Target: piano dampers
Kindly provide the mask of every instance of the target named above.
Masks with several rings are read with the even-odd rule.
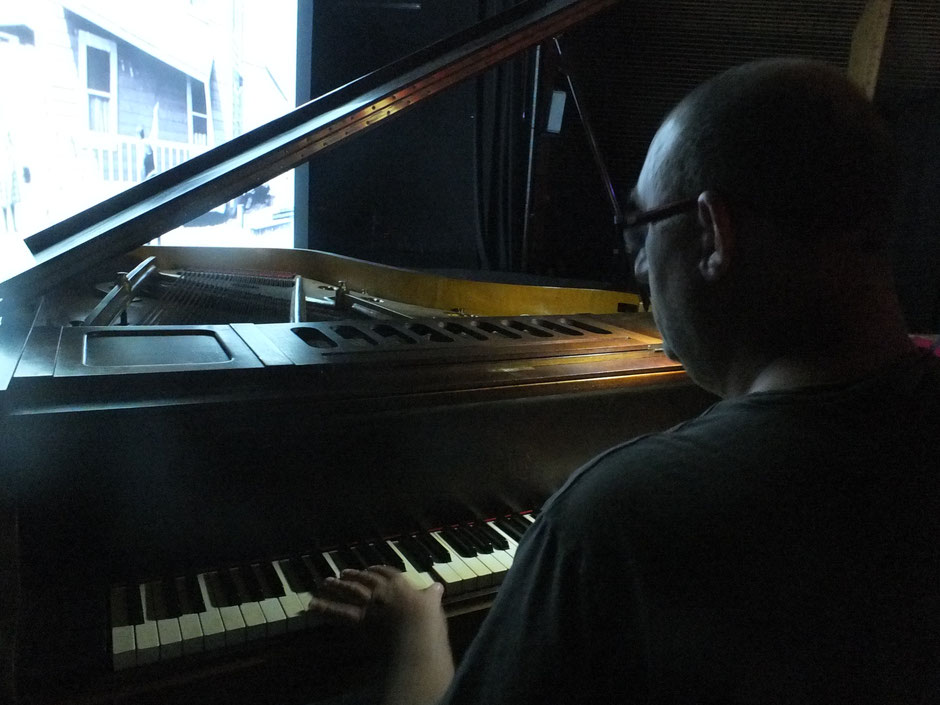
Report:
[[[206,325],[236,323],[271,323],[291,321],[291,300],[294,283],[293,275],[229,272],[183,271],[162,286],[156,304],[143,320],[142,325]]]

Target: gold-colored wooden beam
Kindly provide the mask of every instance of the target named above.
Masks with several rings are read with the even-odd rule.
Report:
[[[865,94],[870,100],[874,96],[892,4],[892,0],[869,0],[859,19],[853,34],[848,67],[848,76]]]

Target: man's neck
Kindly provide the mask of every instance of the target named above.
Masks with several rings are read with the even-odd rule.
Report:
[[[892,364],[904,357],[913,348],[886,263],[882,257],[840,250],[841,255],[821,252],[815,266],[798,269],[799,260],[792,261],[784,270],[790,274],[772,289],[780,294],[776,302],[751,296],[740,319],[742,326],[735,332],[736,344],[722,381],[722,396],[734,396],[759,391],[779,391],[804,387],[851,382]],[[763,304],[755,309],[754,301]]]
[[[873,330],[867,335],[858,335],[829,344],[776,356],[769,355],[759,364],[742,362],[738,369],[728,376],[728,396],[764,391],[782,391],[814,386],[845,383],[862,378],[897,362],[912,351],[914,346],[902,327],[893,327],[889,329]]]

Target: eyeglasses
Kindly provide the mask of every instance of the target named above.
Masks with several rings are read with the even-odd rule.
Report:
[[[660,221],[670,217],[691,211],[697,207],[698,201],[698,197],[694,197],[668,203],[649,210],[632,212],[624,216],[623,225],[624,229],[631,229],[640,226]]]

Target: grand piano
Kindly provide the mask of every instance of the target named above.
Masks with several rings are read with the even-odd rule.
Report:
[[[0,279],[0,458],[0,699],[17,703],[168,702],[307,702],[348,689],[382,668],[361,636],[318,623],[304,608],[324,577],[346,566],[388,563],[406,571],[417,586],[441,580],[458,652],[497,590],[518,542],[543,502],[579,464],[623,438],[666,428],[711,403],[661,351],[656,330],[630,293],[466,281],[313,251],[142,246],[156,236],[370,128],[461,80],[552,37],[612,4],[612,0],[533,0],[302,106],[293,112],[18,243],[6,243]]]

